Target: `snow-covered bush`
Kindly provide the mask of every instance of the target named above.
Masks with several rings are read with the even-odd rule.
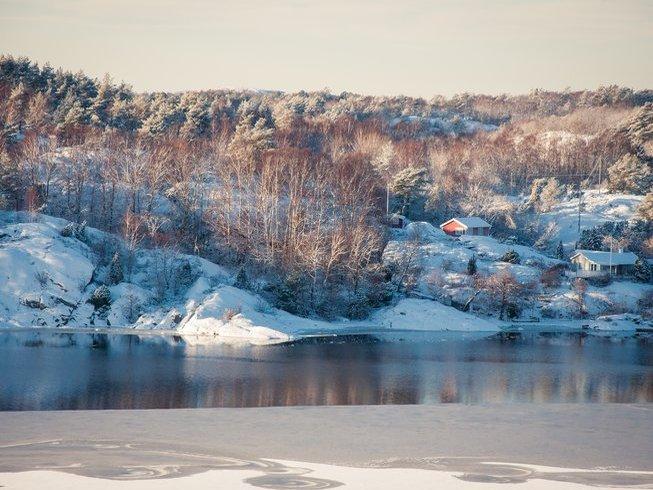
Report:
[[[96,310],[98,310],[110,306],[111,302],[111,293],[108,287],[104,285],[101,285],[94,290],[89,299],[88,302],[94,306]]]
[[[86,223],[85,221],[81,223],[77,223],[71,222],[64,226],[60,232],[62,236],[67,237],[75,238],[81,241],[84,241],[86,237]]]
[[[520,256],[514,249],[505,253],[500,259],[501,262],[504,262],[514,264],[520,264],[521,260]]]

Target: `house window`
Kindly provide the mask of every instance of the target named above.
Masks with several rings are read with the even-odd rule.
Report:
[[[597,265],[593,263],[591,263],[590,266],[590,270],[592,271],[596,271],[597,269]]]

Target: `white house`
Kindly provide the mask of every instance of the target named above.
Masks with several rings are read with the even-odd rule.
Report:
[[[485,236],[489,236],[491,225],[481,218],[479,217],[465,217],[463,218],[453,218],[441,224],[440,227],[443,231],[449,235],[458,236],[462,235]]]
[[[574,254],[570,257],[570,261],[575,267],[578,277],[590,277],[606,275],[628,275],[632,274],[637,257],[634,253],[620,251],[616,252],[581,250],[576,250]]]

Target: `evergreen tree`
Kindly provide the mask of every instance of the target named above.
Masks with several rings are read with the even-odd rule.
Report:
[[[555,256],[557,259],[564,260],[565,258],[565,252],[564,247],[562,241],[559,241],[559,242],[556,249]]]
[[[90,298],[89,298],[88,302],[94,306],[96,310],[108,307],[111,303],[111,294],[109,289],[106,285],[101,285],[93,291]]]
[[[649,191],[646,195],[644,199],[637,209],[638,216],[642,218],[645,222],[653,223],[653,191]]]
[[[124,275],[122,266],[119,254],[116,252],[113,257],[111,261],[107,278],[109,284],[118,284],[123,281]]]
[[[408,216],[416,213],[416,205],[419,199],[423,197],[425,188],[428,182],[428,172],[426,168],[408,167],[395,175],[391,183],[391,190],[395,197],[399,202],[399,212],[404,215]]]
[[[620,158],[617,162],[608,169],[608,187],[611,192],[626,192],[638,194],[642,194],[650,189],[653,182],[653,173],[647,163],[642,161],[635,154],[626,154]]]
[[[635,263],[634,270],[634,276],[637,281],[641,282],[646,283],[650,282],[651,278],[651,267],[646,258],[639,256]]]
[[[545,185],[541,191],[540,196],[540,201],[539,212],[546,212],[550,211],[553,207],[558,202],[559,198],[562,193],[562,189],[559,183],[556,178],[550,178]]]
[[[467,271],[468,275],[473,276],[477,271],[476,255],[472,255],[472,256],[469,260],[467,266]]]
[[[241,289],[249,289],[251,285],[244,266],[242,266],[238,271],[237,275],[235,279],[234,286]]]

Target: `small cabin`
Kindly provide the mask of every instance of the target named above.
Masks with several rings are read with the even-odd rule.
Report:
[[[440,227],[446,234],[454,236],[468,235],[475,236],[489,236],[490,234],[491,225],[481,218],[479,217],[466,217],[464,218],[453,218],[441,224]]]
[[[608,275],[623,276],[631,275],[634,271],[634,268],[637,257],[634,253],[620,251],[616,252],[581,250],[576,250],[569,260],[573,264],[577,277],[595,277]]]
[[[406,227],[408,223],[407,218],[399,214],[395,213],[387,216],[387,223],[390,228],[402,229]]]

